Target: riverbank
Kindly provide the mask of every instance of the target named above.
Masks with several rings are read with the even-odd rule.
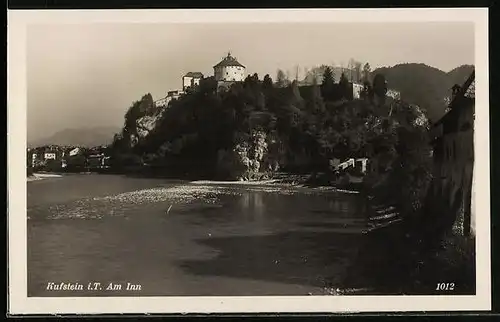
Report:
[[[58,178],[64,176],[60,174],[48,173],[34,173],[31,175],[27,176],[27,182],[29,182],[41,180],[51,178]]]
[[[103,171],[97,171],[91,173],[103,174],[121,175],[134,178],[144,178],[174,180],[181,182],[188,182],[193,184],[210,185],[259,186],[294,187],[315,188],[333,190],[348,193],[360,193],[363,189],[363,182],[362,177],[349,176],[343,180],[336,180],[331,173],[305,173],[301,174],[286,172],[279,172],[266,176],[262,176],[262,179],[246,180],[224,180],[187,173],[183,174],[174,174],[149,168],[139,167],[133,168],[123,169],[119,171],[111,169],[107,169]]]

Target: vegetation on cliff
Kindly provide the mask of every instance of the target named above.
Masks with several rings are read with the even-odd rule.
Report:
[[[396,203],[409,210],[419,209],[424,192],[430,178],[430,148],[427,136],[428,123],[425,114],[419,107],[386,97],[387,85],[383,75],[375,75],[373,85],[366,81],[362,99],[352,99],[352,90],[344,74],[340,76],[340,81],[336,84],[332,71],[327,68],[321,85],[299,86],[295,81],[287,85],[274,83],[268,74],[261,81],[256,74],[247,77],[243,83],[234,84],[228,91],[218,92],[216,81],[212,78],[204,79],[197,89],[171,102],[169,106],[160,113],[154,110],[152,99],[147,95],[133,105],[126,114],[124,131],[115,137],[113,149],[117,160],[123,163],[139,165],[141,161],[160,172],[208,178],[248,180],[272,177],[277,171],[296,172],[331,172],[332,159],[369,158],[372,170],[365,180],[367,188],[389,202]],[[140,137],[137,132],[137,123],[149,113],[156,116],[155,125],[147,135]]]

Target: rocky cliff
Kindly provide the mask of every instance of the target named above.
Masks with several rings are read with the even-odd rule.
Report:
[[[165,110],[165,108],[155,106],[151,94],[146,94],[140,99],[142,100],[136,102],[130,107],[125,116],[125,123],[121,137],[127,141],[133,149],[140,141],[145,139],[148,135],[157,125]]]
[[[280,141],[275,135],[267,133],[263,131],[253,131],[249,136],[244,135],[237,141],[231,150],[219,150],[218,154],[217,171],[221,177],[229,179],[245,181],[248,180],[256,180],[269,178],[272,174],[280,169]]]

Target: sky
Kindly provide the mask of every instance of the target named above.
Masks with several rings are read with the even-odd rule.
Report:
[[[28,104],[27,109],[28,141],[39,140],[63,129],[108,126],[122,127],[123,117],[130,104],[150,92],[155,100],[165,96],[168,91],[182,88],[182,75],[190,71],[200,71],[206,76],[213,76],[213,67],[230,51],[247,69],[247,73],[257,73],[261,79],[267,73],[275,79],[277,68],[294,72],[297,65],[302,78],[304,68],[311,68],[322,64],[346,66],[351,57],[363,63],[369,62],[372,68],[395,65],[401,63],[423,63],[447,71],[464,64],[474,64],[474,27],[472,23],[444,22],[407,23],[321,23],[184,24],[117,24],[29,25],[27,32],[27,70]]]

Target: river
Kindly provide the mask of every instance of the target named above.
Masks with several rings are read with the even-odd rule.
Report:
[[[137,178],[123,176],[89,174],[85,175],[66,175],[27,183],[28,199],[28,296],[241,296],[270,295],[325,295],[342,283],[354,263],[360,245],[362,230],[366,228],[366,220],[360,195],[305,188],[243,185],[199,184],[161,179]],[[87,290],[87,284],[96,281],[107,287],[110,283],[140,285],[140,290]],[[48,290],[47,286],[50,282],[57,284],[62,282],[85,285],[85,290],[67,291]]]

